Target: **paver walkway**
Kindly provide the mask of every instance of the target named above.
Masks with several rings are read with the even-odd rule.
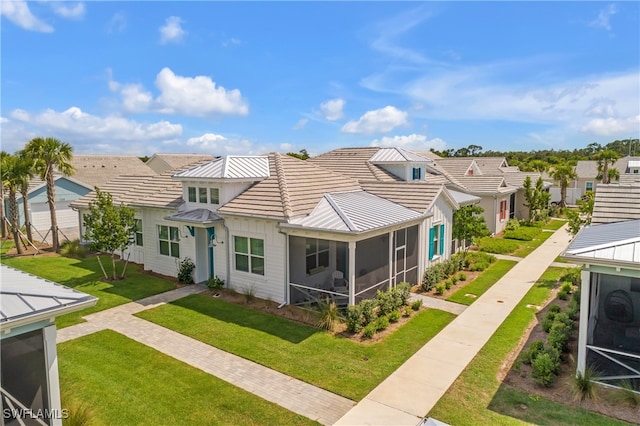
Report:
[[[227,352],[221,350],[166,328],[133,316],[137,312],[153,308],[189,295],[205,291],[205,287],[194,285],[174,290],[85,316],[87,322],[59,330],[57,339],[59,343],[104,329],[111,329],[176,359],[186,363],[296,413],[300,414],[326,425],[331,425],[341,417],[355,405],[353,401]]]
[[[438,334],[426,344],[336,423],[338,425],[403,425],[414,426],[427,414],[471,361],[546,269],[567,246],[571,237],[565,230],[566,225],[557,231],[537,249],[516,265],[495,284]]]
[[[509,260],[519,262],[523,260],[524,258],[513,256],[508,255],[494,254],[494,256],[498,259],[505,260]],[[573,268],[581,266],[571,263],[556,262],[554,260],[549,266],[554,267]]]

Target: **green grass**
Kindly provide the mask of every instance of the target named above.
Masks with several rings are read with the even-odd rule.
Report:
[[[487,343],[431,411],[427,414],[451,425],[477,425],[481,424],[504,425],[530,423],[552,425],[578,424],[583,425],[620,425],[625,423],[577,408],[556,403],[541,397],[526,394],[501,384],[498,377],[503,361],[518,344],[523,332],[535,317],[536,311],[526,307],[527,304],[540,305],[548,298],[551,290],[564,271],[564,268],[549,268],[515,308]],[[520,404],[527,404],[528,410],[521,410]]]
[[[553,235],[553,232],[541,232],[531,241],[519,241],[521,247],[512,253],[513,256],[522,257],[524,258],[536,249],[549,238]]]
[[[445,312],[431,309],[423,311],[416,315],[406,324],[377,343],[363,344],[345,338],[333,336],[327,332],[276,316],[202,295],[193,295],[136,315],[140,317],[179,332],[208,344],[354,400],[359,400],[363,397],[450,322],[455,316]]]
[[[71,406],[71,400],[85,402],[94,414],[91,425],[178,425],[182,424],[205,425],[312,425],[318,423],[294,413],[206,373],[110,330],[105,330],[58,345],[58,357],[63,408]]]
[[[545,229],[554,230],[554,231],[559,229],[567,223],[567,221],[562,220],[552,219],[549,223],[545,224],[542,228]]]
[[[5,254],[11,249],[16,246],[13,240],[7,239],[5,240],[1,240],[0,243],[0,256]]]
[[[82,316],[110,308],[142,298],[174,289],[176,284],[163,279],[142,273],[137,265],[129,264],[127,270],[125,279],[110,282],[102,281],[102,274],[95,257],[89,257],[82,259],[77,259],[54,255],[49,256],[38,256],[3,258],[2,263],[15,268],[95,296],[99,298],[96,306],[80,311],[61,316],[56,319],[57,327],[61,328],[83,322]],[[103,263],[109,275],[111,269],[110,259],[103,258]],[[118,271],[121,271],[122,263],[117,263]]]
[[[472,304],[477,299],[466,296],[466,294],[473,294],[478,297],[483,294],[512,268],[518,263],[516,261],[498,260],[474,280],[454,293],[449,297],[446,300],[466,305]]]
[[[480,239],[479,239],[477,243],[479,250],[490,253],[499,254],[508,254],[513,252],[517,250],[520,246],[520,241],[510,240],[505,239],[501,238],[491,237],[485,237]]]

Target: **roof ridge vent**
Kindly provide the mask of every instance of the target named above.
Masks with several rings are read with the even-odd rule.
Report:
[[[283,206],[283,211],[286,218],[292,217],[292,212],[290,199],[287,186],[285,172],[282,163],[282,159],[280,153],[274,153],[274,160],[279,188],[280,188],[280,193]]]

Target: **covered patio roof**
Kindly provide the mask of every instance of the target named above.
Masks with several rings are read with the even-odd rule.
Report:
[[[201,208],[199,209],[190,210],[170,215],[163,218],[167,220],[173,221],[196,224],[200,224],[204,225],[211,224],[222,221],[223,220],[220,216],[208,209]]]
[[[603,263],[628,263],[640,269],[640,220],[630,220],[632,221],[619,222],[589,226],[581,230],[562,256],[568,260],[575,261],[577,257],[585,262],[592,261],[599,261]]]

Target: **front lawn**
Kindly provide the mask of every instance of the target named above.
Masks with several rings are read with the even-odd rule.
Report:
[[[466,305],[470,305],[501,278],[512,268],[518,263],[516,261],[502,260],[498,260],[474,280],[457,291],[445,300]],[[477,297],[470,297],[466,294],[472,294]]]
[[[105,330],[58,345],[58,357],[62,398],[62,407],[72,409],[74,403],[83,402],[93,413],[90,425],[203,425],[210,424],[247,425],[312,425],[318,423],[294,413],[206,373],[110,330]]]
[[[12,267],[95,296],[99,298],[96,306],[56,318],[57,327],[62,328],[83,322],[82,316],[110,308],[152,295],[172,290],[176,287],[173,282],[143,273],[137,265],[132,264],[128,265],[125,279],[114,281],[102,281],[103,276],[95,256],[82,259],[71,258],[58,255],[47,255],[45,256],[37,256],[2,258],[2,263]],[[102,259],[108,274],[111,270],[111,262],[106,262]],[[120,272],[123,264],[117,263]]]
[[[354,400],[360,400],[450,322],[456,316],[442,311],[429,309],[418,313],[407,323],[381,341],[374,343],[360,343],[283,318],[203,295],[192,295],[165,305],[135,315],[211,345]]]
[[[567,223],[568,222],[564,220],[552,219],[550,222],[542,226],[543,229],[555,230],[554,231],[559,229]]]
[[[427,415],[453,425],[506,424],[521,424],[525,422],[550,425],[580,424],[607,425],[622,425],[626,423],[570,406],[559,404],[542,397],[528,395],[505,385],[501,386],[501,377],[505,369],[504,362],[518,344],[528,326],[535,318],[536,311],[526,305],[542,305],[549,296],[559,277],[565,273],[565,268],[549,268],[522,300],[431,411]],[[523,403],[527,409],[522,408]]]

